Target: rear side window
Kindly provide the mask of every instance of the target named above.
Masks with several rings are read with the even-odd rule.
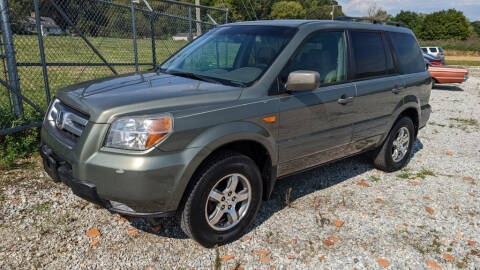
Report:
[[[436,53],[437,52],[437,48],[436,48],[432,47],[434,48],[430,48],[430,50],[432,53]]]
[[[425,71],[423,56],[420,49],[417,41],[414,36],[410,34],[394,32],[389,33],[397,57],[398,67],[402,74],[407,74],[412,73],[421,72]]]
[[[352,47],[355,63],[356,78],[362,78],[375,76],[379,76],[387,74],[391,71],[391,67],[386,67],[391,65],[391,55],[389,55],[390,59],[387,58],[387,54],[384,47],[384,42],[382,38],[382,34],[378,32],[369,32],[351,31]]]
[[[444,53],[443,48],[439,47],[438,50],[439,48],[439,52],[443,53],[443,51]]]
[[[427,48],[422,48],[422,50],[424,53],[428,53],[428,52]]]

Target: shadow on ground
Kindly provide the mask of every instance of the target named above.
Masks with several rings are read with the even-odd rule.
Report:
[[[464,91],[463,89],[456,85],[447,84],[443,85],[435,84],[432,89],[432,90],[436,90],[453,91]]]
[[[278,180],[273,191],[270,200],[263,202],[260,210],[254,222],[247,231],[248,232],[259,226],[277,212],[288,206],[285,197],[291,187],[289,202],[292,203],[297,199],[320,190],[326,189],[332,186],[339,184],[366,172],[374,169],[371,159],[371,153],[366,153],[359,155],[344,159],[315,168],[287,177]],[[182,231],[175,218],[158,218],[152,219],[140,218],[128,219],[132,226],[140,230],[162,236],[171,238],[184,239],[188,237]],[[407,161],[407,165],[415,154],[423,148],[422,142],[417,139],[413,146],[412,153]],[[156,233],[152,231],[152,227],[160,226],[162,228]]]

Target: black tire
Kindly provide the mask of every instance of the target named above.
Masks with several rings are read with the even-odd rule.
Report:
[[[180,224],[183,231],[190,237],[205,247],[209,248],[217,245],[221,245],[230,242],[239,238],[253,221],[261,205],[263,184],[260,172],[254,161],[250,158],[244,155],[234,152],[226,151],[218,153],[214,156],[201,167],[199,172],[195,174],[193,181],[196,183],[188,195],[183,210],[180,215]],[[235,226],[227,230],[223,231],[216,230],[209,225],[205,213],[205,208],[210,192],[219,180],[231,174],[240,174],[244,176],[248,179],[251,189],[251,200],[245,214]]]
[[[376,168],[386,172],[391,172],[399,170],[404,167],[411,153],[414,140],[415,140],[415,128],[411,118],[407,117],[402,117],[395,123],[388,136],[381,147],[375,152],[373,162]],[[400,160],[396,162],[394,161],[392,156],[393,148],[393,142],[396,138],[399,131],[402,127],[406,127],[409,132],[409,139],[408,148],[406,153],[404,157]]]

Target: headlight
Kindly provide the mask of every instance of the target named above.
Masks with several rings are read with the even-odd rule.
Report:
[[[173,122],[171,115],[165,114],[164,115],[133,117],[125,117],[119,118],[113,122],[110,128],[105,145],[108,147],[135,150],[146,150],[166,139],[167,136],[172,132]]]
[[[58,111],[58,107],[57,107],[60,102],[59,100],[55,98],[51,103],[49,107],[49,109],[45,117],[46,120],[49,121],[54,121],[56,118]]]

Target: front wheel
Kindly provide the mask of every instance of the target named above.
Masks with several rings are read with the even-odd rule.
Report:
[[[261,203],[262,191],[262,179],[258,168],[251,158],[234,152],[223,152],[216,155],[201,168],[195,179],[196,183],[189,195],[180,218],[182,230],[189,236],[205,247],[211,247],[230,242],[240,237],[253,221]]]
[[[374,163],[375,167],[386,172],[392,172],[401,169],[405,164],[410,155],[415,137],[415,128],[412,120],[408,117],[403,117],[397,121],[382,146],[375,154]]]

